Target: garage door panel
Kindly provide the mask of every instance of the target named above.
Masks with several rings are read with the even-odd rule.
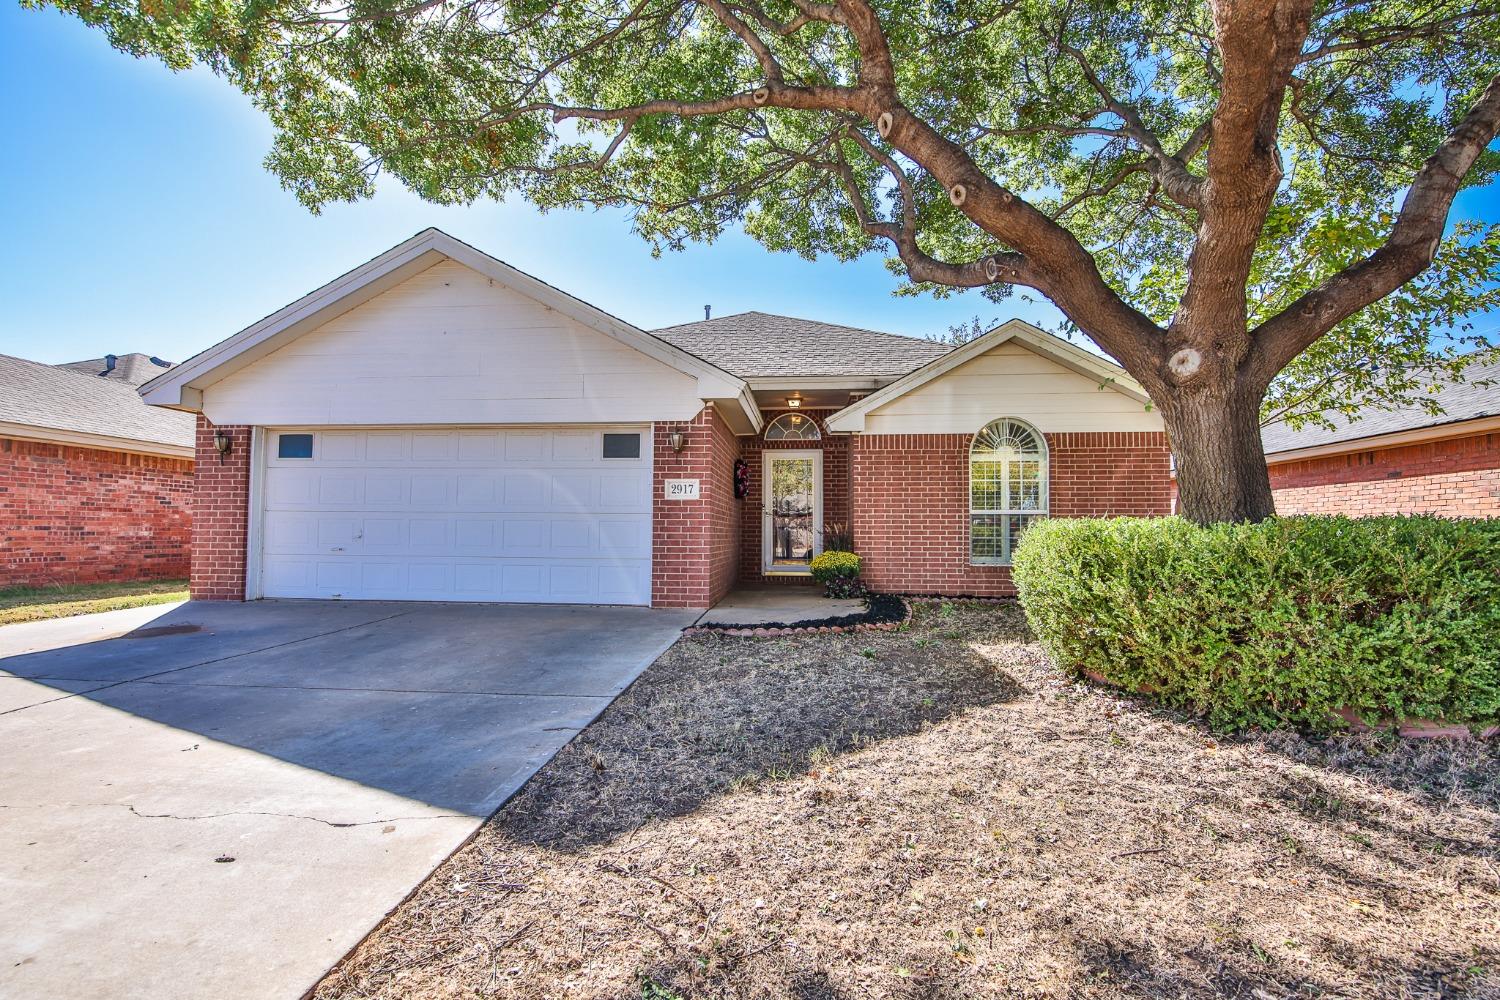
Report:
[[[405,433],[371,432],[366,436],[365,451],[365,460],[370,463],[387,462],[399,462],[404,463],[409,460],[410,448],[410,435]]]
[[[500,439],[496,432],[486,431],[474,432],[466,431],[459,433],[457,455],[459,462],[465,464],[493,464],[500,459]]]
[[[650,503],[651,475],[647,472],[608,472],[599,474],[598,509],[608,511],[639,511],[649,509]]]
[[[266,473],[264,493],[268,507],[305,507],[315,502],[318,476],[313,470],[298,468],[269,468]]]
[[[411,435],[411,458],[414,463],[451,463],[456,455],[456,437],[451,432],[417,431]]]
[[[543,432],[527,431],[512,431],[504,433],[504,458],[507,463],[539,463],[547,460],[549,456],[549,447],[547,435]]]
[[[347,432],[323,432],[317,435],[317,448],[315,453],[318,462],[325,464],[342,463],[352,464],[366,461],[364,446],[366,432],[351,433]]]
[[[273,430],[265,467],[262,590],[265,596],[649,604],[651,481],[647,428],[610,428],[611,433],[641,433],[644,453],[637,459],[603,459],[601,429],[444,429],[316,430],[312,459],[278,458]]]
[[[569,512],[582,511],[589,511],[597,508],[599,502],[597,473],[557,470],[557,471],[539,473],[550,477],[550,497],[552,509]]]
[[[359,471],[327,472],[319,478],[317,485],[317,503],[323,507],[348,508],[363,505],[365,496],[365,474]]]

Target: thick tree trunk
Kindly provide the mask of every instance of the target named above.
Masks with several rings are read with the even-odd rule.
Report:
[[[1259,429],[1259,398],[1232,382],[1227,385],[1210,385],[1182,393],[1162,410],[1176,463],[1180,514],[1198,523],[1258,522],[1276,513]]]

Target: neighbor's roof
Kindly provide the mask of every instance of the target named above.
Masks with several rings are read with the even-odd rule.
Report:
[[[110,371],[107,357],[68,363],[58,366],[98,377],[119,381],[132,386],[139,386],[172,367],[172,363],[141,353],[129,353],[115,356],[115,367]]]
[[[857,328],[753,311],[654,330],[652,334],[741,378],[780,377],[854,377],[901,376],[948,352],[951,348],[938,342]]]
[[[55,431],[92,438],[115,439],[126,450],[161,451],[160,447],[129,448],[130,442],[151,446],[167,446],[171,449],[193,448],[195,423],[194,415],[149,406],[139,397],[134,386],[123,381],[99,377],[65,367],[49,365],[7,355],[0,355],[0,435],[5,424]]]
[[[1359,411],[1355,418],[1332,417],[1336,425],[1333,429],[1309,425],[1295,431],[1283,423],[1268,425],[1262,432],[1264,450],[1268,455],[1337,444],[1390,434],[1423,429],[1500,415],[1500,352],[1485,360],[1473,362],[1465,368],[1461,378],[1444,382],[1433,397],[1444,412],[1434,415],[1420,407],[1389,409],[1367,407]]]

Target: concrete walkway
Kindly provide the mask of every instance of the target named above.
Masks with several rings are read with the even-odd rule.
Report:
[[[832,599],[825,597],[821,586],[791,584],[738,589],[732,592],[701,617],[699,624],[754,625],[770,623],[788,624],[859,614],[867,610],[864,599]]]
[[[0,628],[0,979],[0,997],[298,997],[665,648],[697,613],[615,608],[258,601],[254,604],[161,606]]]

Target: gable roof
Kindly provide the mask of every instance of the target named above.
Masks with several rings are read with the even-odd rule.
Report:
[[[903,375],[948,352],[951,348],[935,341],[754,311],[657,329],[654,335],[743,378],[785,377],[893,377]]]
[[[1445,379],[1432,397],[1444,412],[1436,415],[1419,406],[1389,409],[1370,406],[1362,408],[1352,417],[1334,416],[1334,428],[1308,425],[1295,430],[1280,421],[1262,429],[1263,448],[1267,455],[1338,445],[1386,435],[1437,428],[1445,425],[1500,416],[1500,350],[1494,350],[1488,357],[1473,361],[1458,379]]]
[[[132,386],[139,386],[172,367],[172,363],[141,353],[134,352],[121,355],[107,355],[101,358],[67,363],[57,366],[95,376],[125,383]]]
[[[196,419],[192,415],[148,406],[126,382],[6,355],[0,355],[0,435],[180,457],[192,457]]]
[[[1079,374],[1098,380],[1101,385],[1147,404],[1151,401],[1144,389],[1119,366],[1021,320],[1012,319],[981,336],[944,354],[829,417],[826,423],[832,432],[863,432],[866,414],[1007,342],[1015,342]]]
[[[745,423],[755,432],[762,426],[759,413],[746,382],[724,370],[505,263],[437,229],[429,228],[149,381],[138,390],[149,404],[188,409],[201,409],[202,390],[445,259],[455,261],[657,361],[697,379],[701,398],[737,403]]]

